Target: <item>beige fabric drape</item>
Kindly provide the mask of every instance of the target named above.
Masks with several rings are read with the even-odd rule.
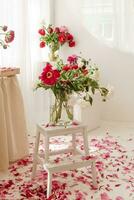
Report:
[[[13,77],[8,77],[0,78],[0,171],[4,171],[8,169],[9,165],[9,162],[12,162],[21,158],[27,155],[29,153],[28,152],[27,131],[25,118],[23,101],[21,93],[18,82],[16,76],[11,76]]]

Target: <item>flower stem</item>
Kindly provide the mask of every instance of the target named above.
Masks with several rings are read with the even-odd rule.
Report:
[[[66,101],[64,106],[68,117],[70,120],[73,120],[73,114],[72,114],[68,105],[68,102]]]

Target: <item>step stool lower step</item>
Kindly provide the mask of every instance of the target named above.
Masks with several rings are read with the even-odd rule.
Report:
[[[72,157],[65,161],[61,161],[57,163],[56,163],[53,161],[52,160],[45,163],[44,159],[38,156],[37,158],[37,162],[43,165],[44,169],[48,172],[47,191],[47,198],[51,195],[52,183],[52,174],[55,173],[70,170],[72,170],[85,167],[91,166],[91,170],[93,183],[94,187],[97,187],[97,176],[95,162],[96,164],[96,157],[94,156],[86,156],[76,155],[74,158],[72,155]]]

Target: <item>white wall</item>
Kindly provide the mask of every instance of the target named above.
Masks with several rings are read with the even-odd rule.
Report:
[[[69,27],[70,31],[74,34],[77,41],[77,47],[72,49],[67,48],[63,47],[62,51],[64,51],[64,57],[70,54],[82,52],[84,57],[90,57],[96,63],[100,65],[102,76],[104,83],[108,83],[112,84],[115,88],[115,94],[113,98],[103,105],[104,107],[102,114],[102,119],[106,120],[123,121],[129,121],[134,122],[134,64],[134,55],[128,54],[108,47],[98,41],[83,27],[82,22],[81,8],[82,4],[82,0],[55,0],[55,25],[65,25]]]

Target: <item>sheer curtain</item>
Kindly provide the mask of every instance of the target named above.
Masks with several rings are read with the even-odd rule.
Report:
[[[46,57],[47,53],[45,49],[41,50],[39,47],[39,39],[38,30],[43,19],[48,24],[51,20],[50,9],[50,5],[51,1],[47,0],[0,0],[1,9],[0,16],[0,25],[7,25],[11,29],[15,31],[15,39],[8,49],[4,50],[0,49],[0,67],[12,66],[14,67],[18,66],[21,70],[21,74],[19,76],[20,86],[23,94],[28,125],[29,131],[33,130],[37,121],[43,120],[47,120],[48,112],[48,107],[49,101],[48,94],[42,90],[35,92],[33,91],[34,85],[43,66],[42,62],[46,60],[47,56]]]
[[[119,48],[120,50],[124,50],[130,52],[134,52],[134,47],[133,49],[134,43],[134,39],[133,35],[134,31],[134,0],[84,0],[83,3],[82,14],[83,12],[83,21],[88,30],[95,36],[102,41],[103,41],[113,47]]]

